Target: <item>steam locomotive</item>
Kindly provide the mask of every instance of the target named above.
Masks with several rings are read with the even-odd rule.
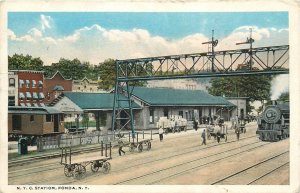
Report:
[[[272,105],[267,106],[260,117],[258,119],[258,127],[256,133],[258,136],[259,134],[259,139],[263,141],[278,141],[285,138],[289,137],[289,115],[290,117],[289,103],[279,102],[274,101]]]

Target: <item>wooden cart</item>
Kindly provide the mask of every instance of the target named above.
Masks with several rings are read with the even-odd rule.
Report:
[[[145,132],[141,133],[140,134],[142,134],[142,140],[139,140],[139,134],[139,133],[136,133],[136,138],[132,138],[133,141],[130,141],[131,137],[131,135],[129,132],[129,142],[125,142],[124,145],[124,146],[128,146],[129,147],[129,151],[132,152],[135,150],[139,151],[137,152],[142,152],[144,148],[145,145],[145,149],[149,151],[151,148],[152,133],[152,129],[151,131],[150,139],[145,139]]]
[[[91,169],[93,173],[97,172],[101,167],[104,174],[109,173],[109,172],[111,168],[111,164],[107,161],[111,159],[111,144],[112,143],[103,145],[103,142],[101,142],[101,155],[92,158],[86,157],[72,156],[72,151],[71,147],[67,147],[61,148],[61,160],[60,164],[65,166],[64,167],[64,173],[66,177],[72,177],[72,176],[76,179],[80,179],[85,177],[86,173],[86,166],[90,165]]]

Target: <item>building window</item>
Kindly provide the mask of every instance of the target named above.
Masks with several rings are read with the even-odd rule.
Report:
[[[39,95],[38,96],[40,100],[43,100],[45,97],[43,93],[41,92],[37,94]]]
[[[38,81],[38,87],[41,88],[43,87],[43,83],[40,79],[40,81]]]
[[[12,115],[12,129],[15,130],[21,130],[21,124],[22,126],[21,119],[21,115]]]
[[[34,120],[34,115],[30,115],[30,122],[33,122]]]
[[[36,86],[36,81],[34,80],[32,80],[32,88],[35,88]]]
[[[22,88],[24,84],[24,81],[20,79],[19,80],[19,87]]]
[[[26,92],[26,100],[30,100],[32,97],[30,92]]]
[[[19,98],[20,100],[24,100],[25,98],[24,94],[21,92],[19,94]]]
[[[9,87],[15,87],[15,79],[14,78],[10,78],[9,81]]]
[[[78,90],[80,90],[80,87],[78,87]]]
[[[154,109],[150,108],[149,111],[150,112],[149,123],[152,124],[154,123]]]
[[[26,88],[29,88],[30,82],[30,80],[26,80],[25,82],[26,86]]]
[[[52,115],[46,115],[46,122],[52,122]]]
[[[39,98],[37,93],[35,92],[33,92],[32,96],[34,100],[38,100],[38,98]]]
[[[15,106],[15,96],[9,96],[8,99],[8,105],[11,106]]]

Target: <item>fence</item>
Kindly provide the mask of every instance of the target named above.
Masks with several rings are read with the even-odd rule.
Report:
[[[132,135],[130,131],[128,132],[121,132],[120,134],[115,132],[105,134],[101,134],[100,132],[83,133],[71,134],[64,134],[55,136],[45,137],[38,138],[37,143],[37,147],[38,151],[42,151],[44,150],[61,148],[65,147],[69,147],[85,145],[98,144],[102,141],[105,143],[110,143],[110,141],[113,145],[117,138],[121,137],[127,138],[130,143],[132,139],[137,141],[141,139],[150,138],[152,139],[152,130],[150,131],[136,131],[136,137],[132,138]]]

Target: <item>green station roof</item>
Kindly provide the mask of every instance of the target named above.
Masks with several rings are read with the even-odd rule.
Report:
[[[133,91],[133,95],[143,101],[147,104],[151,106],[214,106],[231,107],[236,106],[225,99],[225,98],[217,96],[213,96],[204,91],[200,90],[185,90],[166,88],[156,88],[138,87],[134,87]]]
[[[113,110],[114,93],[95,93],[75,92],[64,92],[64,96],[66,96],[67,97],[82,109],[87,110]],[[128,101],[124,101],[120,101],[121,106],[124,108],[128,108]],[[141,109],[141,107],[135,103],[132,103],[133,110],[134,109]],[[126,98],[125,96],[121,96],[120,99],[124,99],[125,100]]]

